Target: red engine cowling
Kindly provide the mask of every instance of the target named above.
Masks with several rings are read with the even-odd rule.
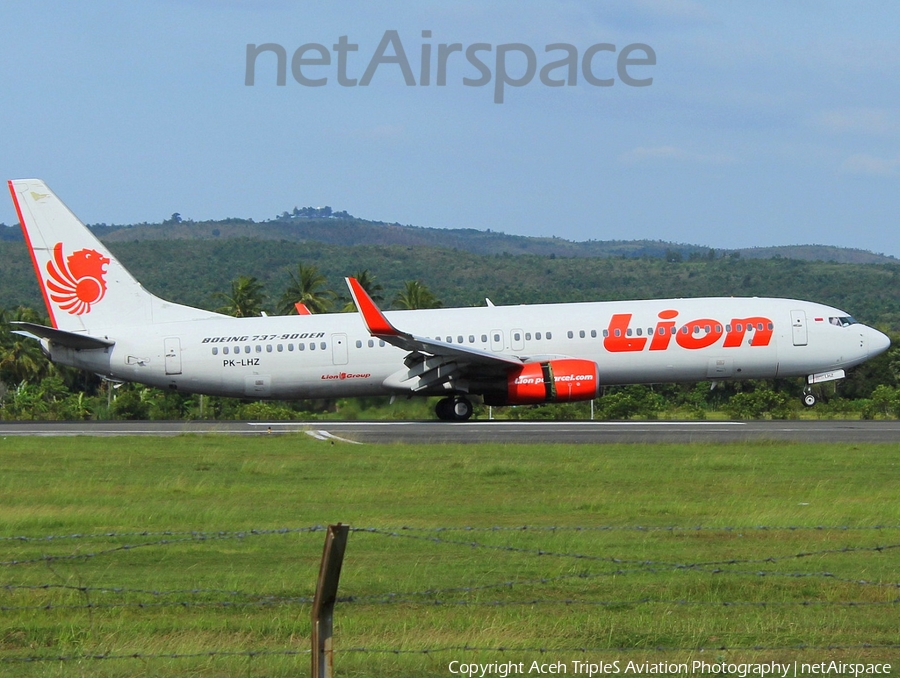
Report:
[[[599,370],[597,364],[593,361],[577,359],[560,359],[537,363],[529,363],[509,373],[507,380],[507,405],[534,404],[549,402],[567,402],[592,399],[597,397],[599,388]]]

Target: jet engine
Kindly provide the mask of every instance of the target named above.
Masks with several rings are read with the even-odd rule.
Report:
[[[599,368],[595,362],[581,359],[558,359],[545,362],[527,364],[510,372],[507,376],[507,391],[505,404],[512,405],[552,402],[568,402],[593,399],[598,396],[599,384]]]

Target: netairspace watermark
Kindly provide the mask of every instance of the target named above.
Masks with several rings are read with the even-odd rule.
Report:
[[[504,103],[507,87],[522,87],[531,84],[537,74],[540,83],[548,87],[576,87],[580,79],[593,87],[612,87],[618,81],[630,87],[648,87],[654,82],[647,68],[656,65],[656,54],[652,47],[643,43],[631,43],[619,49],[613,43],[595,43],[580,52],[576,46],[566,43],[547,44],[543,50],[546,56],[539,59],[537,50],[524,43],[505,43],[494,46],[489,43],[421,43],[417,67],[418,79],[397,30],[386,30],[363,70],[360,59],[350,53],[359,52],[359,44],[348,42],[348,35],[340,36],[331,49],[321,43],[304,43],[295,50],[290,60],[290,69],[294,80],[304,87],[322,87],[335,81],[342,87],[369,87],[379,67],[396,68],[407,86],[429,87],[433,83],[438,87],[447,86],[448,81],[470,87],[485,87],[493,81],[494,103]],[[278,43],[246,44],[245,86],[256,86],[257,62],[264,53],[275,54],[275,85],[284,87],[287,82],[288,51]],[[266,81],[271,83],[271,56],[265,56]],[[423,30],[422,39],[430,39],[433,31]]]
[[[589,677],[620,674],[637,675],[677,675],[724,676],[740,678],[776,676],[782,678],[825,675],[857,676],[872,675],[891,675],[893,666],[889,663],[861,663],[830,661],[818,662],[777,662],[737,663],[696,661],[679,663],[665,662],[641,662],[616,660],[608,662],[570,661],[554,661],[469,663],[453,660],[447,666],[448,674],[475,678],[505,678],[518,675],[572,675]]]

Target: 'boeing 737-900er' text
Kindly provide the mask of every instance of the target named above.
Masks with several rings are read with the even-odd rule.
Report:
[[[488,404],[507,405],[585,400],[597,397],[601,385],[802,377],[810,384],[843,378],[847,369],[885,351],[890,343],[886,335],[853,319],[848,313],[822,304],[780,298],[707,298],[575,303],[381,312],[356,279],[346,279],[359,313],[236,318],[163,300],[147,292],[41,180],[10,180],[9,187],[22,226],[52,326],[18,322],[17,332],[38,340],[52,361],[97,373],[106,378],[186,392],[239,397],[288,399],[379,395],[444,396],[435,408],[440,419],[465,420],[471,416],[473,395]],[[803,403],[812,406],[816,399],[807,387]]]

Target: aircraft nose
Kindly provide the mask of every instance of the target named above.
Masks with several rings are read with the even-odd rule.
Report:
[[[868,355],[870,358],[885,352],[890,347],[891,342],[887,335],[879,331],[872,328],[868,328],[867,344],[868,348]]]

